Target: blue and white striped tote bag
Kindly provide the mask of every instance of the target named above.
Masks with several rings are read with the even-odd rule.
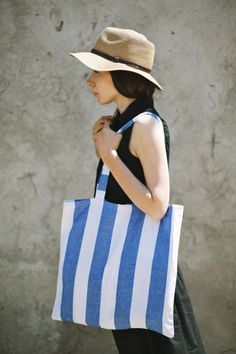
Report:
[[[64,201],[61,228],[60,255],[56,296],[51,319],[71,322],[108,329],[117,329],[140,328],[153,330],[168,337],[174,337],[173,309],[177,272],[177,263],[179,242],[183,213],[183,206],[174,204],[170,205],[164,217],[159,221],[154,220],[144,213],[133,204],[116,204],[106,201],[104,198],[109,171],[104,165],[99,179],[95,198]],[[118,131],[123,131],[135,121],[136,117]],[[148,112],[156,118],[162,124],[160,118]]]

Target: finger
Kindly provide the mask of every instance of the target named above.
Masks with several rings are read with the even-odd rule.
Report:
[[[95,143],[96,142],[98,138],[102,133],[103,135],[103,130],[101,129],[100,131],[93,135],[93,139]]]
[[[92,131],[92,133],[95,134],[101,130],[102,129],[103,129],[105,122],[98,122],[93,126]]]
[[[112,120],[112,118],[108,118],[106,119],[104,118],[99,120],[94,124],[92,129],[93,133],[95,133],[99,131],[105,127],[110,125]]]
[[[93,128],[97,127],[98,125],[103,124],[107,122],[111,122],[112,121],[112,117],[110,116],[104,116],[100,118],[93,124]]]
[[[108,120],[112,119],[112,116],[110,115],[105,115],[100,118],[102,119],[106,119],[104,120],[110,119]]]
[[[102,127],[98,129],[97,129],[94,131],[93,131],[92,135],[95,136],[100,133],[103,129],[103,127]]]
[[[103,117],[101,118],[96,121],[95,122],[93,126],[96,126],[100,124],[104,124],[106,122],[111,120],[109,118],[105,118]]]
[[[104,122],[104,127],[109,127],[111,123],[111,120],[108,120]]]
[[[104,116],[102,117],[96,121],[92,127],[92,135],[95,135],[100,132],[103,128],[108,127],[109,127],[109,126],[112,121],[112,117],[110,116]]]
[[[103,116],[99,118],[96,122],[107,121],[108,120],[112,120],[112,116]]]

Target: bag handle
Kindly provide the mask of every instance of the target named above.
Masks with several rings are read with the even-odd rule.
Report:
[[[107,185],[108,181],[109,174],[110,172],[108,168],[104,163],[100,174],[96,188],[96,191],[95,198],[104,199]],[[160,117],[156,114],[148,111],[146,111],[136,116],[121,127],[117,132],[118,133],[122,133],[135,123],[138,118],[143,115],[150,115],[160,122],[162,124]]]

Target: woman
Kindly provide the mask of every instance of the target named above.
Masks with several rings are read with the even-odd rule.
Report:
[[[153,105],[153,96],[155,89],[163,90],[161,86],[151,75],[154,56],[154,45],[142,35],[134,31],[116,28],[107,27],[100,35],[94,47],[90,53],[70,53],[87,66],[93,70],[87,82],[100,105],[108,104],[114,102],[117,107],[114,117],[108,116],[102,117],[95,122],[92,133],[97,155],[100,160],[97,171],[97,179],[104,162],[110,171],[105,197],[108,201],[121,204],[128,204],[133,203],[140,209],[154,219],[158,220],[164,216],[169,204],[169,174],[168,170],[169,154],[169,132],[165,121],[161,118],[162,124],[148,114],[142,116],[122,134],[116,133],[124,124],[139,114],[146,111],[158,114]],[[148,329],[128,329],[112,331],[119,353],[124,354],[201,354],[205,353],[189,299],[180,270],[178,270],[175,298],[174,318],[175,326],[175,338],[169,338]]]

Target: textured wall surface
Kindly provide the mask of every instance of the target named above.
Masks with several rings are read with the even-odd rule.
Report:
[[[96,161],[91,139],[91,126],[94,120],[105,113],[112,114],[115,106],[99,106],[84,82],[90,71],[68,55],[69,52],[90,49],[100,31],[107,26],[130,28],[143,33],[157,45],[155,66],[153,72],[165,89],[164,93],[155,95],[155,106],[168,123],[171,135],[171,158],[170,163],[172,202],[185,204],[185,214],[180,249],[180,262],[208,354],[236,354],[235,291],[235,216],[236,202],[235,193],[236,97],[235,93],[236,31],[235,25],[236,11],[236,0],[148,0],[128,0],[119,2],[82,0],[55,1],[35,0],[0,0],[0,96],[1,108],[0,141],[1,195],[0,218],[1,227],[0,240],[0,353],[45,354],[57,353],[62,354],[117,354],[111,331],[91,328],[52,321],[50,315],[55,293],[59,248],[60,220],[63,200],[92,195],[95,175]]]

